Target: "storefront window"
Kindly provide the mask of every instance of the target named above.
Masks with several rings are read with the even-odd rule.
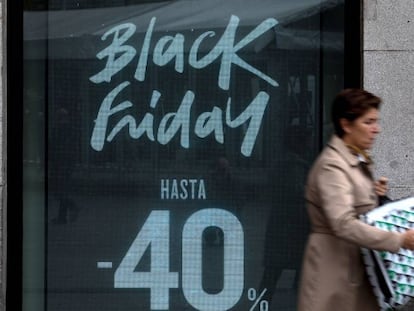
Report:
[[[103,1],[27,0],[23,10],[23,259],[23,310],[73,311],[136,310],[294,310],[304,244],[309,229],[303,195],[303,186],[309,166],[320,149],[326,123],[324,106],[327,100],[344,86],[344,1],[305,0],[256,1],[226,0],[133,1],[119,0]]]

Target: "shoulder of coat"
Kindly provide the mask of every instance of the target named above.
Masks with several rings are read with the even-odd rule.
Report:
[[[341,140],[338,136],[334,135],[330,140],[327,145],[327,153],[331,157],[335,159],[336,158],[337,160],[342,159],[348,164],[352,166],[356,166],[359,165],[359,159],[353,154],[351,152],[347,146],[345,144],[342,139]]]

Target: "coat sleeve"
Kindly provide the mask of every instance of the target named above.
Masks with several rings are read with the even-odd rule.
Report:
[[[321,206],[334,235],[345,240],[366,248],[393,252],[397,252],[401,248],[403,236],[401,233],[389,232],[364,223],[360,220],[354,207],[355,199],[353,193],[352,184],[345,170],[341,166],[336,163],[325,163],[316,178],[316,182],[321,200]]]

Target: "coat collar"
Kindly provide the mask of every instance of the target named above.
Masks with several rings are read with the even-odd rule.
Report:
[[[342,158],[352,166],[356,166],[359,165],[360,159],[353,154],[351,152],[342,139],[337,136],[338,135],[333,135],[328,143],[328,146],[337,151]]]

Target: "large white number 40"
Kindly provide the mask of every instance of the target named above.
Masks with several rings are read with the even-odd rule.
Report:
[[[183,292],[186,299],[196,310],[207,311],[222,311],[231,309],[240,299],[244,289],[244,238],[243,229],[238,219],[231,213],[225,210],[212,208],[198,211],[191,215],[184,225],[182,237],[182,272]],[[169,288],[178,288],[178,272],[170,272],[169,250],[170,244],[169,211],[152,211],[115,272],[115,288],[149,288],[151,292],[151,310],[169,310]],[[202,269],[203,262],[202,239],[204,230],[210,227],[218,227],[223,233],[224,260],[223,273],[223,288],[219,293],[211,294],[204,291]],[[148,247],[151,247],[151,264],[149,272],[139,272],[135,270],[145,252]]]

